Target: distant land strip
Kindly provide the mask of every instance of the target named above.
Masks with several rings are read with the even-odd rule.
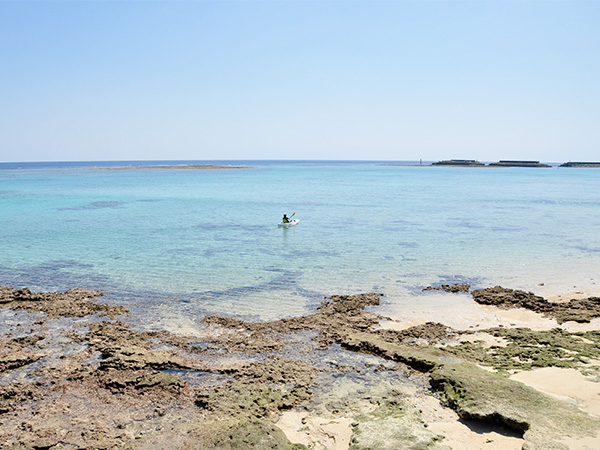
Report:
[[[501,160],[494,163],[484,164],[477,160],[452,159],[450,160],[442,160],[431,164],[431,166],[447,166],[470,167],[543,167],[547,168],[553,166],[537,161],[513,160]],[[557,167],[593,167],[600,168],[600,162],[565,162]]]
[[[238,166],[216,165],[159,165],[155,166],[131,166],[113,167],[109,167],[97,168],[97,170],[117,170],[150,169],[199,169],[203,170],[220,169],[242,169],[249,168],[249,166]]]

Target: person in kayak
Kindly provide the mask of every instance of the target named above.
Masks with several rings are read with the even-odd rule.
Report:
[[[289,223],[289,219],[285,213],[283,216],[282,223]]]

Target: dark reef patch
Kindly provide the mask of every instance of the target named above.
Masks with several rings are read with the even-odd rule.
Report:
[[[57,208],[57,210],[64,211],[78,211],[87,210],[110,209],[117,209],[123,207],[125,204],[125,202],[117,201],[94,201],[96,202],[91,202],[87,204],[78,206],[70,207],[65,207]]]
[[[584,299],[573,299],[566,303],[554,303],[532,293],[519,290],[514,290],[498,286],[490,288],[475,290],[472,293],[474,299],[478,304],[489,305],[504,309],[513,308],[522,308],[537,312],[547,317],[554,318],[560,324],[569,321],[582,322],[589,322],[593,319],[600,316],[600,298],[596,297],[591,297]]]

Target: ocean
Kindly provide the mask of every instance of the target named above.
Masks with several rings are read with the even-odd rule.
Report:
[[[382,311],[415,308],[444,301],[442,296],[421,291],[428,285],[444,283],[468,283],[475,287],[501,286],[535,291],[541,295],[576,289],[595,290],[600,274],[600,170],[591,168],[528,168],[434,167],[417,163],[369,161],[354,162],[300,161],[124,161],[116,162],[32,163],[0,163],[0,285],[55,291],[79,287],[104,291],[103,301],[127,305],[141,325],[159,328],[169,321],[194,324],[211,312],[261,320],[301,315],[315,310],[326,295],[383,292]],[[159,169],[104,170],[110,167],[222,163],[245,168],[204,170]],[[285,212],[301,220],[297,226],[285,229],[277,226]]]

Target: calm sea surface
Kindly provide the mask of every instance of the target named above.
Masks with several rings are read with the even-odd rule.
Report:
[[[223,162],[249,168],[220,170],[98,170],[109,166],[194,163],[169,161],[134,163],[42,163],[0,164],[0,284],[43,290],[64,290],[75,287],[103,290],[108,301],[126,304],[149,322],[174,314],[196,320],[212,312],[267,319],[302,314],[313,309],[328,294],[381,291],[389,308],[428,302],[422,287],[443,282],[467,282],[479,288],[495,285],[533,290],[543,282],[546,289],[600,282],[600,170],[581,168],[476,168],[411,166],[377,162]],[[277,227],[283,213],[296,213],[300,225],[287,229]]]

